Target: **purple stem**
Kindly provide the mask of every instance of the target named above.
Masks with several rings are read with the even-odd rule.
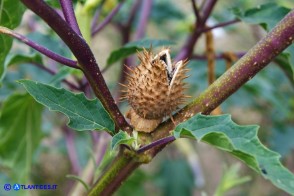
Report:
[[[139,154],[144,152],[148,150],[157,146],[165,145],[175,140],[176,138],[173,136],[169,136],[164,138],[163,138],[153,142],[149,144],[144,146],[137,150],[138,155]]]
[[[74,141],[74,135],[72,130],[71,130],[66,126],[63,127],[63,128],[65,135],[65,139],[68,153],[69,159],[71,163],[72,167],[74,173],[77,174],[79,173],[81,168],[78,161],[78,155],[77,157]]]
[[[202,10],[204,10],[200,13],[200,18],[197,20],[197,24],[195,21],[195,26],[194,30],[191,34],[187,39],[184,45],[177,56],[175,57],[175,61],[177,61],[185,59],[190,58],[193,52],[194,46],[199,38],[203,32],[202,32],[205,27],[205,24],[215,5],[217,1],[218,0],[207,0],[204,5]]]
[[[93,32],[95,28],[95,27],[98,22],[100,18],[101,13],[101,9],[99,7],[96,11],[92,20],[91,27],[91,31]]]
[[[202,32],[206,32],[212,30],[216,28],[223,27],[233,24],[240,22],[240,20],[238,19],[234,19],[234,20],[218,24],[214,26],[209,27],[202,30]]]
[[[193,11],[196,17],[197,21],[200,20],[201,20],[200,17],[199,11],[197,6],[195,0],[191,0],[192,4]]]
[[[144,37],[146,31],[147,21],[148,23],[148,18],[150,14],[152,6],[152,0],[144,0],[142,6],[141,14],[138,25],[136,35],[135,33],[134,40],[138,40]]]
[[[133,5],[131,9],[129,17],[127,22],[126,25],[127,26],[130,28],[131,25],[134,20],[135,17],[139,7],[142,1],[143,0],[136,0],[136,1]]]
[[[122,6],[124,2],[124,0],[123,0],[109,13],[108,17],[107,15],[106,17],[103,22],[102,22],[92,31],[91,36],[94,36],[102,30],[106,25],[110,23],[114,16],[118,13]]]
[[[74,61],[70,59],[64,57],[56,53],[55,53],[48,49],[38,44],[22,35],[15,32],[9,29],[4,27],[0,27],[0,33],[2,33],[10,36],[15,38],[33,48],[41,53],[54,60],[60,63],[65,65],[76,69],[80,69],[81,68],[77,65],[77,61]]]
[[[81,36],[82,36],[81,32],[78,25],[75,15],[72,2],[71,0],[59,0],[61,5],[62,9],[65,19],[75,32]]]

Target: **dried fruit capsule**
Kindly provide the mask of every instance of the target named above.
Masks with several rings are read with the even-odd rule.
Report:
[[[143,52],[138,54],[140,64],[132,70],[130,70],[130,74],[127,78],[126,93],[125,97],[128,101],[132,108],[127,114],[127,117],[130,118],[132,126],[138,131],[149,132],[153,131],[158,125],[164,117],[169,115],[178,108],[178,106],[184,102],[185,97],[184,92],[185,88],[185,84],[183,81],[186,77],[186,72],[188,71],[185,67],[188,61],[180,61],[174,64],[172,63],[169,52],[169,49],[162,49],[157,55],[153,56],[152,52],[144,49]]]

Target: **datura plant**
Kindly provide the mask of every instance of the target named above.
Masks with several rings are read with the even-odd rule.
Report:
[[[235,101],[231,107],[241,109],[240,115],[247,119],[240,104],[245,100],[251,103],[249,108],[262,108],[259,114],[267,124],[260,125],[270,136],[272,127],[293,136],[293,84],[294,50],[292,45],[294,38],[294,10],[271,3],[244,10],[246,6],[253,5],[257,1],[229,1],[233,9],[213,9],[219,5],[227,8],[227,3],[215,0],[205,0],[199,5],[193,0],[191,4],[168,0],[128,0],[112,1],[98,0],[61,0],[57,1],[39,0],[0,0],[0,182],[0,195],[7,195],[13,184],[17,183],[20,195],[32,194],[27,187],[54,187],[50,195],[111,195],[118,189],[118,195],[145,194],[144,182],[151,178],[150,170],[143,167],[141,171],[149,174],[136,176],[131,185],[126,182],[120,191],[120,187],[142,164],[152,164],[153,159],[159,152],[172,154],[169,158],[174,160],[162,163],[164,174],[156,173],[165,179],[161,195],[192,195],[197,190],[212,195],[211,188],[204,189],[211,175],[200,175],[206,171],[220,174],[208,164],[203,164],[208,156],[222,157],[227,155],[215,156],[191,146],[194,140],[206,143],[233,156],[254,171],[249,175],[260,175],[274,185],[267,193],[256,193],[251,190],[241,191],[236,194],[243,195],[249,192],[257,195],[278,194],[282,191],[294,195],[294,174],[281,164],[280,155],[264,146],[256,135],[260,126],[253,125],[242,126],[235,123],[229,114],[222,114],[230,110],[220,105],[243,86],[249,84],[232,97]],[[248,37],[258,37],[259,41],[248,50],[250,45],[234,44],[230,37],[214,39],[213,29],[242,22],[260,25],[266,33],[256,33],[254,27],[254,36],[247,36],[250,28],[246,29],[246,35],[238,39],[254,44]],[[255,181],[247,182],[251,178],[239,176],[239,168],[226,171],[214,195],[223,195],[230,189],[245,183],[259,184]],[[278,147],[293,147],[293,139],[273,137]],[[230,32],[233,38],[244,35],[243,27]],[[161,151],[179,138],[190,138],[176,142],[172,151]],[[211,25],[232,15],[236,19]],[[263,104],[255,101],[257,95],[267,101]],[[12,47],[13,38],[28,46],[18,44]],[[225,51],[237,45],[240,51]],[[216,165],[222,165],[224,159],[215,159]],[[45,190],[34,190],[36,195],[43,195]],[[162,180],[149,181],[151,186]],[[263,70],[261,78],[253,77]],[[154,35],[160,35],[166,39],[156,39]],[[200,38],[206,39],[199,47]],[[104,55],[110,55],[103,64]],[[129,104],[121,103],[120,99],[126,100]],[[268,66],[272,62],[280,66]],[[68,116],[68,124],[62,116]],[[190,100],[186,91],[189,86]],[[149,29],[149,18],[153,25]],[[180,165],[175,159],[183,160]],[[202,171],[201,166],[210,168]],[[121,38],[121,46],[116,42]],[[284,145],[285,140],[289,140],[288,145]],[[138,59],[133,56],[137,51]],[[180,186],[180,191],[173,191]],[[27,46],[35,50],[27,50]],[[288,5],[294,5],[290,0]],[[240,119],[233,113],[235,119]]]

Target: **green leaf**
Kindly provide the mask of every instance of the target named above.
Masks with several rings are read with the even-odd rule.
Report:
[[[11,177],[19,183],[25,183],[29,181],[33,155],[38,146],[42,136],[41,128],[42,106],[38,103],[28,94],[20,95],[21,94],[16,94],[9,97],[4,103],[1,111],[0,122],[0,165],[7,167],[11,169],[9,173]]]
[[[19,2],[19,0],[0,0],[0,5],[3,4],[0,7],[0,26],[4,26],[8,28],[13,29],[17,27],[20,24],[25,8],[22,3]],[[4,35],[0,34],[0,44],[1,48],[0,53],[0,83],[1,81],[5,72],[6,68],[6,67],[4,63],[7,55],[9,52],[11,48],[12,44],[12,38],[11,38],[6,35]]]
[[[122,131],[119,131],[118,133],[113,136],[111,143],[111,148],[114,149],[119,145],[122,144],[131,145],[136,139],[133,137],[129,136],[126,132]]]
[[[71,92],[64,89],[59,89],[52,86],[28,80],[21,80],[20,83],[23,84],[26,89],[34,98],[38,102],[46,106],[53,111],[58,111],[68,116],[69,120],[68,126],[74,129],[79,131],[90,130],[104,130],[114,134],[115,126],[113,121],[105,109],[100,101],[96,99],[90,100],[87,99],[83,93],[75,94]]]
[[[251,24],[260,24],[264,29],[268,31],[274,27],[290,10],[290,9],[277,5],[279,4],[273,3],[269,3],[258,6],[259,7],[249,9],[244,12],[238,8],[233,9],[233,12],[237,17],[238,18],[244,22]]]
[[[153,48],[163,46],[171,45],[176,44],[172,41],[166,40],[146,39],[142,39],[142,40],[131,42],[127,44],[121,48],[112,52],[108,58],[107,61],[107,66],[108,66],[120,60],[121,59],[125,58],[132,54],[136,53],[136,52],[141,50],[144,48],[150,48],[151,44]]]
[[[203,141],[232,154],[244,162],[248,166],[257,172],[263,175],[264,178],[268,179],[276,186],[291,194],[294,194],[294,175],[281,164],[279,160],[280,156],[279,154],[268,149],[262,145],[257,137],[258,126],[250,125],[252,126],[239,126],[232,121],[230,115],[212,116],[206,116],[198,114],[177,126],[173,133],[176,138],[183,137],[188,137]]]

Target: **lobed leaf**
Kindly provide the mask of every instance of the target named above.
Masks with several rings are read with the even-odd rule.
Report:
[[[232,154],[238,158],[251,168],[262,175],[264,178],[268,179],[276,186],[291,194],[294,194],[294,175],[281,164],[279,160],[280,156],[279,154],[270,150],[261,144],[257,136],[258,126],[253,125],[247,126],[239,126],[232,121],[230,115],[212,116],[206,116],[198,114],[177,126],[173,133],[176,138],[183,137],[187,137],[203,141]]]
[[[58,111],[66,115],[69,119],[68,126],[74,129],[79,131],[90,130],[104,130],[114,134],[115,126],[113,121],[105,109],[100,101],[96,99],[90,100],[87,99],[83,93],[75,94],[71,92],[64,89],[59,89],[52,86],[28,80],[21,80],[20,83],[23,84],[26,89],[36,101],[44,105],[53,111]]]

